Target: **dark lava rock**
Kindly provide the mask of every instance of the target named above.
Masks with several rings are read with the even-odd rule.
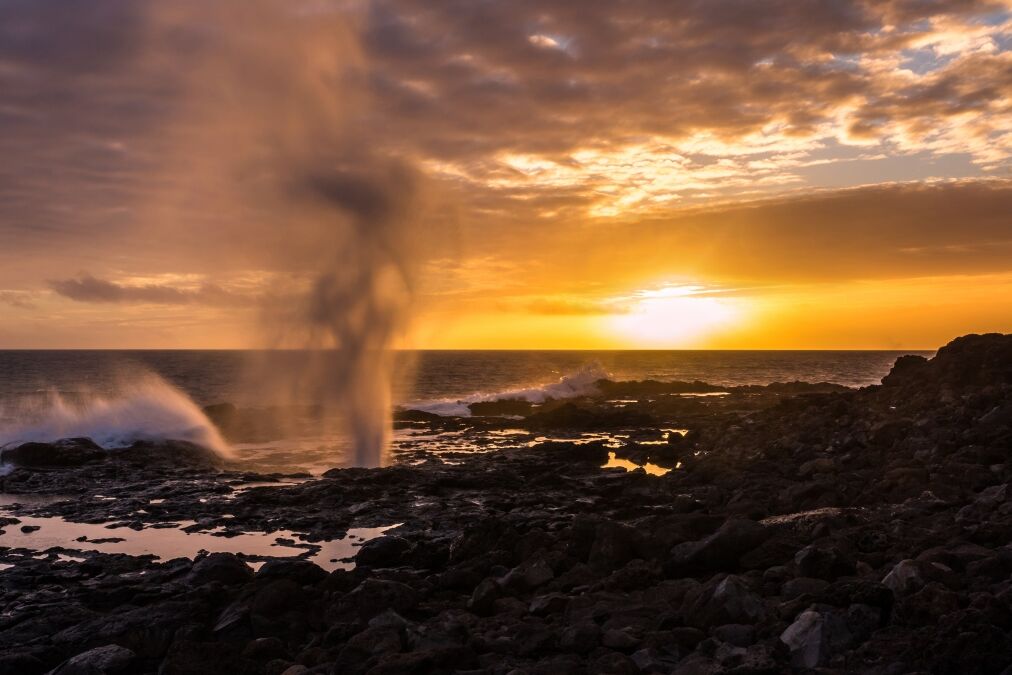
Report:
[[[89,650],[69,659],[51,671],[51,675],[118,675],[132,672],[132,665],[136,658],[134,652],[118,645],[113,644]]]
[[[226,585],[237,585],[249,581],[253,576],[253,569],[232,553],[213,553],[205,556],[198,557],[187,578],[189,582],[195,585],[201,585],[211,582],[216,582]]]
[[[678,544],[671,551],[665,563],[665,571],[672,576],[704,572],[729,571],[737,569],[740,557],[762,544],[770,536],[770,532],[763,526],[751,520],[732,519],[727,521],[713,534],[701,540]]]
[[[929,366],[928,360],[924,357],[919,355],[905,355],[898,358],[890,372],[882,379],[882,384],[886,386],[900,386],[907,381],[916,377],[927,370]]]
[[[641,412],[625,409],[618,410],[600,407],[588,407],[587,405],[573,402],[568,402],[548,410],[532,414],[523,421],[523,425],[530,429],[560,429],[583,430],[608,429],[643,426],[648,426],[657,422],[650,416]]]
[[[269,560],[255,573],[255,580],[260,581],[283,579],[290,580],[300,585],[316,585],[329,577],[328,573],[316,564],[306,560]]]
[[[422,423],[431,423],[443,421],[443,417],[437,414],[419,410],[410,409],[406,410],[396,410],[393,414],[393,422]]]
[[[502,590],[498,582],[490,578],[484,580],[476,586],[467,605],[472,612],[481,616],[492,614],[496,602],[502,595]]]
[[[850,557],[833,547],[823,547],[811,545],[798,552],[794,559],[800,576],[831,581],[841,576],[849,575],[855,573],[855,563]]]
[[[646,544],[644,535],[631,526],[609,520],[600,520],[596,525],[593,541],[587,557],[587,562],[592,568],[603,571],[615,570],[631,560],[645,556]]]
[[[986,386],[1000,384],[1012,384],[1012,335],[993,334],[979,335],[972,334],[958,338],[938,350],[937,354],[930,361],[922,362],[916,357],[903,357],[898,360],[893,370],[882,382],[892,387],[923,387],[936,388],[940,385],[961,388],[972,386]]]
[[[156,467],[174,468],[181,467],[200,469],[215,469],[223,464],[222,459],[210,449],[186,441],[173,440],[169,441],[138,441],[127,447],[110,449],[108,453],[108,459],[128,464],[143,466],[149,470]]]
[[[525,416],[530,414],[534,408],[532,404],[528,401],[520,399],[499,399],[501,400],[482,402],[475,402],[468,405],[470,412],[476,416],[509,416],[518,415]]]
[[[392,610],[398,613],[403,613],[410,610],[416,606],[421,598],[417,590],[407,585],[395,581],[366,579],[341,600],[341,606],[352,611],[362,618],[367,619],[388,610]]]
[[[363,544],[355,556],[355,564],[371,567],[393,567],[401,563],[405,556],[411,548],[411,543],[401,537],[386,535],[368,541]]]
[[[265,637],[256,639],[247,644],[243,651],[242,656],[248,659],[260,661],[268,661],[283,658],[288,654],[283,641],[276,637]]]
[[[804,384],[719,388],[726,396],[689,398],[678,393],[712,390],[689,383],[599,383],[602,394],[537,406],[532,417],[550,440],[506,449],[486,438],[517,425],[515,420],[473,417],[466,421],[407,414],[400,423],[459,433],[464,441],[496,451],[437,455],[410,441],[395,448],[393,468],[334,470],[307,484],[235,492],[235,483],[277,479],[216,468],[179,444],[118,449],[83,464],[17,469],[0,480],[10,493],[81,494],[83,499],[11,507],[3,526],[20,525],[15,516],[58,516],[73,522],[119,522],[148,529],[191,519],[216,534],[292,530],[312,541],[342,538],[350,527],[402,523],[398,531],[362,546],[355,569],[329,573],[305,559],[270,561],[253,576],[239,557],[218,554],[168,562],[88,551],[84,562],[1,550],[0,598],[0,673],[39,674],[87,661],[88,673],[115,669],[100,656],[135,653],[124,673],[316,674],[457,673],[468,675],[623,673],[767,674],[793,672],[850,673],[1001,673],[1012,663],[1012,419],[1012,340],[992,335],[957,339],[932,359],[902,358],[882,385],[855,390]],[[609,448],[603,442],[575,443],[563,425],[616,429],[630,456],[649,459],[666,429],[691,429],[667,448],[683,466],[663,476],[600,470]],[[221,408],[211,414],[240,428],[259,428],[253,414]]]
[[[792,665],[799,668],[813,669],[827,664],[833,655],[837,654],[851,645],[853,637],[844,618],[834,611],[822,611],[808,610],[801,613],[791,625],[781,634],[780,639],[790,649]]]
[[[535,559],[526,561],[509,571],[507,575],[502,579],[501,586],[510,591],[521,593],[533,590],[546,584],[554,578],[554,573],[552,569],[544,560]]]
[[[45,663],[35,656],[27,653],[4,653],[0,655],[0,675],[40,675],[48,670]]]
[[[80,466],[92,462],[100,461],[106,458],[106,451],[88,438],[69,438],[50,443],[29,442],[0,452],[0,462],[28,468],[47,468]]]
[[[704,628],[736,623],[741,624],[758,624],[766,618],[768,610],[763,599],[751,589],[740,577],[730,575],[718,580],[712,580],[699,594],[694,600],[688,603],[685,609],[686,618],[690,624]]]

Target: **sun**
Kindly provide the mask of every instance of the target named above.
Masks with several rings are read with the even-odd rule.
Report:
[[[671,348],[700,346],[710,336],[738,325],[744,320],[745,306],[740,299],[726,296],[724,292],[699,285],[666,285],[653,289],[641,290],[623,299],[624,312],[615,314],[609,318],[609,331],[631,345],[647,348]]]

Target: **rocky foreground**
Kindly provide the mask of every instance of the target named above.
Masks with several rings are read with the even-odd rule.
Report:
[[[627,674],[643,673],[1003,673],[1012,660],[1012,335],[960,337],[932,358],[902,357],[881,385],[856,391],[830,386],[788,385],[720,390],[728,396],[684,397],[702,384],[603,383],[600,396],[535,408],[509,401],[464,421],[404,411],[398,424],[424,430],[472,433],[511,429],[622,432],[630,441],[617,450],[606,440],[584,443],[541,441],[528,448],[440,458],[406,450],[392,468],[335,470],[304,484],[233,491],[229,483],[266,478],[239,473],[193,446],[137,447],[108,453],[82,439],[6,450],[2,460],[18,467],[1,480],[3,493],[77,495],[75,499],[15,510],[2,527],[18,528],[18,515],[58,515],[76,522],[110,522],[140,530],[186,519],[221,532],[295,530],[318,542],[340,536],[351,526],[402,525],[358,549],[354,569],[329,572],[303,559],[273,560],[253,571],[250,557],[222,554],[163,561],[121,555],[74,553],[84,561],[60,559],[58,549],[38,558],[0,549],[0,560],[14,565],[0,573],[0,673],[337,673]],[[601,468],[610,453],[674,469],[663,476]],[[227,409],[227,425],[242,425]]]

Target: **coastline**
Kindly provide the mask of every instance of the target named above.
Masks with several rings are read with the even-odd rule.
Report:
[[[617,450],[606,439],[538,440],[529,447],[474,453],[407,452],[387,469],[332,469],[319,479],[235,489],[251,482],[281,482],[282,476],[237,471],[193,445],[142,446],[111,455],[84,445],[42,448],[1,480],[3,494],[73,495],[72,499],[8,508],[2,528],[20,528],[19,517],[53,517],[146,530],[185,520],[225,538],[248,532],[300,533],[306,544],[338,540],[352,528],[397,527],[362,544],[344,568],[327,570],[301,557],[274,560],[224,553],[171,561],[73,549],[0,553],[8,568],[0,571],[0,673],[87,672],[81,664],[103,663],[96,672],[402,673],[629,673],[928,672],[1001,672],[1012,660],[1012,553],[1005,547],[1012,518],[1012,335],[960,337],[932,358],[902,357],[881,385],[855,390],[818,384],[755,387],[724,397],[682,396],[657,384],[619,383],[611,390],[537,409],[491,402],[480,419],[403,412],[396,424],[423,432],[495,433],[515,428],[544,434],[625,434],[630,441]],[[611,451],[640,466],[649,462],[673,469],[662,475],[603,468]],[[654,398],[631,398],[636,387]]]

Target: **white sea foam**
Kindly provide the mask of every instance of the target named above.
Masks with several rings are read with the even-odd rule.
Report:
[[[49,442],[72,437],[88,437],[105,448],[122,447],[139,440],[184,440],[203,446],[223,456],[232,456],[232,450],[213,424],[196,404],[182,392],[156,375],[145,374],[119,385],[115,396],[92,394],[69,397],[54,391],[44,398],[18,410],[16,415],[5,414],[4,418],[13,417],[22,421],[0,428],[0,446],[32,441]]]
[[[491,393],[478,392],[463,398],[449,398],[418,401],[403,404],[402,408],[422,411],[444,416],[468,417],[472,414],[468,407],[471,403],[516,400],[537,404],[550,400],[566,399],[595,394],[598,380],[610,378],[608,372],[598,364],[587,364],[576,371],[560,378],[557,382],[531,387]]]

